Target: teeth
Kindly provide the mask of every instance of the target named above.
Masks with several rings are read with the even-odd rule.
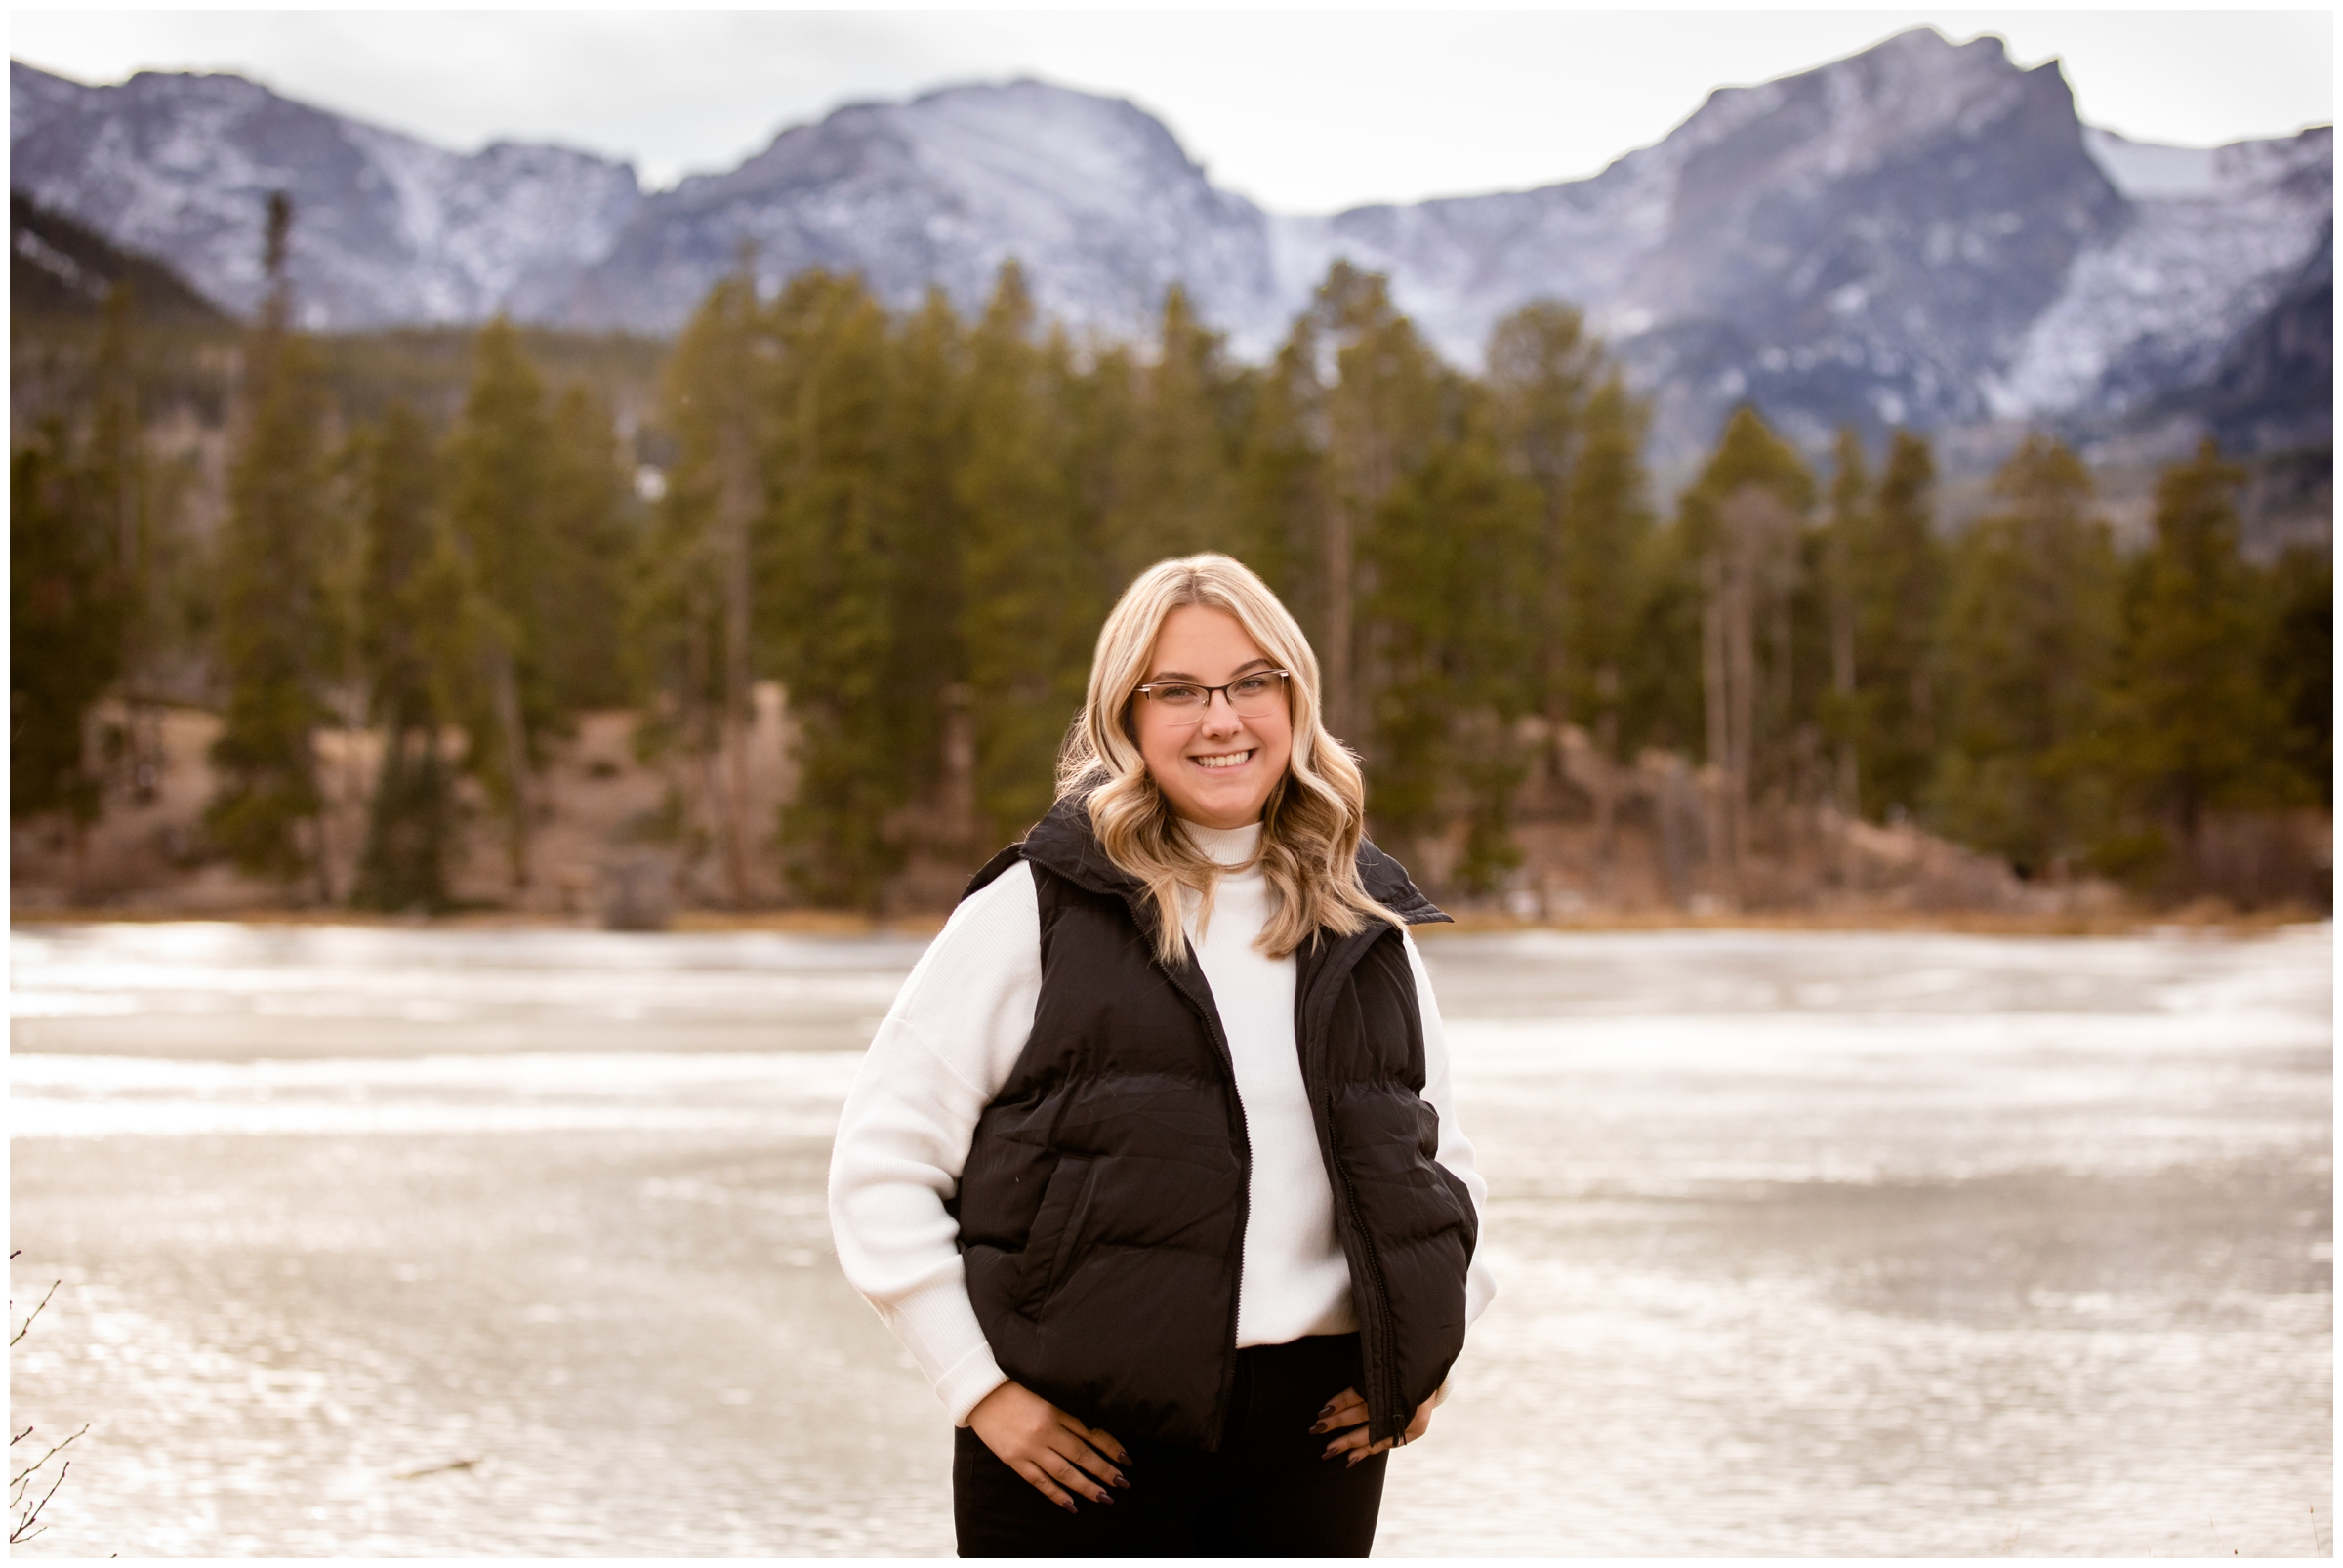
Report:
[[[1243,752],[1211,756],[1200,756],[1193,759],[1202,766],[1217,769],[1238,765],[1249,760],[1253,754],[1251,749]]]

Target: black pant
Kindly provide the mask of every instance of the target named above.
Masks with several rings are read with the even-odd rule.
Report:
[[[1111,1506],[1077,1497],[1075,1514],[1060,1508],[995,1456],[969,1427],[956,1431],[954,1508],[960,1556],[1367,1556],[1375,1537],[1387,1455],[1379,1454],[1354,1465],[1319,1457],[1332,1436],[1309,1431],[1322,1405],[1361,1378],[1357,1335],[1318,1337],[1239,1351],[1230,1416],[1220,1448],[1213,1453],[1141,1439],[1105,1427],[1130,1451],[1130,1490],[1114,1490]]]

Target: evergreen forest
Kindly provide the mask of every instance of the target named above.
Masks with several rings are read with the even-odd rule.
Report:
[[[2150,535],[2118,548],[2083,460],[2049,433],[2026,437],[1996,474],[1987,514],[1950,530],[1925,434],[1801,454],[1745,406],[1681,493],[1659,494],[1645,465],[1644,407],[1571,306],[1537,302],[1498,325],[1477,375],[1438,359],[1376,276],[1336,263],[1269,363],[1240,365],[1174,289],[1146,342],[1080,341],[1039,315],[1013,262],[972,319],[940,296],[891,311],[852,277],[807,272],[763,295],[743,275],[718,285],[674,343],[638,349],[649,395],[624,419],[586,359],[502,321],[366,358],[304,333],[281,268],[290,212],[276,209],[267,245],[276,287],[256,321],[208,338],[152,324],[118,286],[62,392],[12,440],[12,817],[87,827],[144,788],[138,716],[163,702],[198,702],[220,718],[197,858],[223,860],[302,901],[444,910],[463,835],[489,834],[522,880],[544,768],[586,713],[632,709],[634,751],[677,779],[659,831],[707,864],[718,901],[748,902],[752,861],[774,861],[792,899],[817,908],[890,909],[916,861],[968,869],[1042,814],[1102,617],[1134,573],[1165,556],[1223,550],[1257,569],[1296,611],[1324,663],[1329,725],[1366,758],[1374,831],[1445,898],[1497,897],[1524,859],[1517,813],[1570,733],[1595,778],[1689,777],[1710,855],[1761,858],[1815,815],[1927,829],[2041,884],[2099,876],[2160,899],[2211,887],[2222,823],[2331,809],[2331,560],[2322,549],[2249,560],[2240,550],[2240,468],[2208,443],[2162,473]],[[341,887],[320,876],[318,734],[333,728],[379,736],[357,874]],[[795,783],[776,819],[753,815],[743,778],[757,688],[785,692]],[[164,413],[207,366],[228,399],[218,475],[169,442]],[[1629,793],[1600,786],[1594,807],[1608,835]]]

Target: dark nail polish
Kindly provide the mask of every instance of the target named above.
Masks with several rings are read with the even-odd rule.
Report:
[[[1111,1505],[1113,1501],[1112,1496],[1102,1491],[1095,1501],[1103,1505]]]
[[[1334,1403],[1331,1401],[1321,1407],[1320,1411],[1316,1413],[1318,1417],[1323,1418],[1331,1414],[1334,1408]]]

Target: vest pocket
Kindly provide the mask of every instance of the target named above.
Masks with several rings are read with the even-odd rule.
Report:
[[[1038,1313],[1070,1264],[1078,1243],[1097,1160],[1089,1156],[1063,1156],[1052,1172],[1024,1248],[1023,1309],[1028,1317]]]

